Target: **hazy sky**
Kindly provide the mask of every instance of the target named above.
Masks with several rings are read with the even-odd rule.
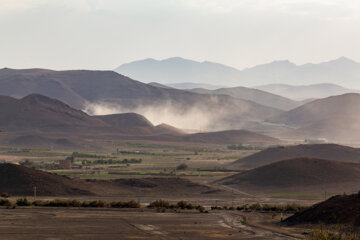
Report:
[[[344,56],[360,61],[360,0],[354,0],[0,0],[0,67],[22,68],[35,67],[58,69],[112,69],[123,63],[149,57],[158,59],[179,56],[200,61],[207,60],[242,68],[277,60],[288,59],[298,64],[309,62],[319,62]]]

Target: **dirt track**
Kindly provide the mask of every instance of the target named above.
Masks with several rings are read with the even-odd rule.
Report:
[[[197,239],[195,240],[217,239],[297,239],[283,232],[285,230],[276,230],[276,224],[269,228],[263,228],[260,224],[256,226],[253,221],[257,221],[261,220],[261,215],[253,217],[251,221],[249,220],[244,221],[244,217],[237,213],[217,212],[207,214],[194,212],[188,212],[176,213],[172,212],[158,213],[153,211],[101,209],[76,209],[54,208],[20,208],[16,209],[0,209],[0,238],[9,240],[18,239],[36,240],[40,239],[53,240],[60,240],[70,239],[83,240],[99,239],[103,240],[122,239],[162,239],[166,240],[177,239]]]

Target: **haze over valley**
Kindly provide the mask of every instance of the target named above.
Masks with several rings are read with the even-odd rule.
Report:
[[[0,0],[1,45],[0,79],[0,239],[13,240],[90,240],[146,239],[167,240],[233,240],[295,240],[360,240],[360,47],[360,2],[353,0],[342,1],[306,0],[153,0],[81,0],[75,1],[53,0]]]

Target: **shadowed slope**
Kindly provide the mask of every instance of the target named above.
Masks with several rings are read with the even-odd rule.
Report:
[[[307,145],[285,146],[267,148],[264,150],[236,161],[229,165],[233,168],[252,168],[257,167],[279,161],[288,159],[305,157],[312,158],[316,158],[332,160],[336,160],[345,162],[349,162],[360,163],[360,149],[344,146],[333,144],[311,144]]]
[[[355,194],[351,195],[338,195],[331,198],[323,202],[316,204],[309,208],[301,212],[297,213],[290,217],[285,220],[285,223],[292,225],[297,224],[301,224],[312,223],[316,224],[320,223],[331,224],[343,224],[360,225],[360,198],[359,194]]]
[[[314,190],[319,191],[329,189],[340,191],[347,190],[354,190],[358,187],[355,186],[360,183],[360,165],[353,163],[347,163],[329,160],[309,158],[298,158],[294,159],[285,160],[274,163],[250,170],[225,178],[219,181],[222,184],[249,191],[257,191],[272,192],[288,190],[291,191]]]
[[[39,195],[46,195],[50,196],[57,195],[94,195],[90,191],[86,190],[86,188],[82,181],[73,180],[66,177],[50,174],[46,172],[40,171],[35,170],[17,165],[9,164],[0,164],[0,192],[6,192],[10,193],[14,195],[33,195],[34,190],[32,189],[36,186],[38,196]]]

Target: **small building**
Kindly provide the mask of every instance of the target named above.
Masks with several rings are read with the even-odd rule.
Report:
[[[66,159],[64,160],[59,160],[59,168],[62,169],[72,169],[72,164],[71,159]]]

